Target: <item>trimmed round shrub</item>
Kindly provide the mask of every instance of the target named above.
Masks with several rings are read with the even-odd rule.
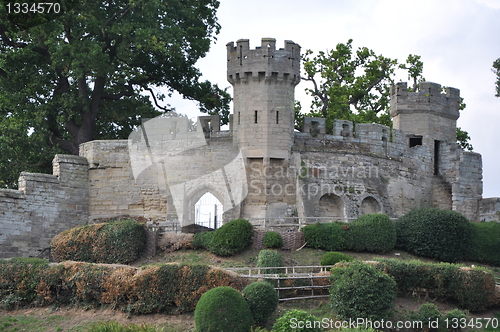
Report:
[[[248,221],[244,219],[236,219],[225,224],[220,228],[213,232],[211,239],[208,245],[210,251],[216,255],[225,257],[232,256],[244,250],[251,245],[253,233],[253,225]]]
[[[242,292],[243,295],[248,304],[253,316],[254,323],[260,326],[264,326],[273,312],[274,312],[278,305],[279,299],[277,292],[271,284],[267,282],[253,282],[244,288]]]
[[[281,254],[276,251],[267,249],[263,249],[258,254],[256,267],[280,267],[284,266],[283,257]],[[267,269],[262,272],[268,274],[277,274],[282,273],[282,269]]]
[[[339,262],[343,261],[347,261],[348,262],[354,260],[349,255],[339,252],[326,252],[322,257],[320,261],[320,265],[334,265]]]
[[[301,230],[304,234],[305,241],[307,242],[307,247],[311,248],[320,249],[331,251],[339,251],[345,249],[344,229],[340,223],[317,223],[305,226]]]
[[[146,231],[144,226],[132,220],[118,221],[82,226],[65,231],[55,236],[51,242],[51,251],[54,258],[58,261],[68,260],[89,262],[94,263],[117,263],[126,264],[138,259],[146,245]]]
[[[431,303],[423,303],[419,308],[418,313],[416,317],[417,318],[416,320],[423,322],[424,326],[428,326],[429,322],[434,321],[441,318],[441,315],[435,304]]]
[[[423,208],[421,209],[414,209],[404,216],[398,219],[396,223],[397,237],[397,247],[412,253],[422,256],[436,259],[447,262],[456,262],[466,258],[472,245],[473,230],[469,221],[462,215],[455,211],[432,208]]]
[[[396,229],[394,223],[386,214],[377,213],[375,214],[367,214],[360,217],[351,223],[347,225],[346,236],[346,249],[356,251],[364,251],[380,253],[384,253],[393,249],[396,244]]]
[[[272,231],[267,231],[269,232],[266,232],[264,237],[263,242],[266,248],[273,248],[278,249],[282,247],[283,247],[283,240],[280,234],[276,232]]]
[[[353,262],[339,267],[335,267],[331,269],[331,279],[330,298],[333,310],[336,314],[338,318],[346,320],[351,319],[364,318],[374,320],[380,320],[388,318],[390,315],[397,296],[397,285],[393,278],[370,265],[365,264],[361,262]]]
[[[278,318],[272,328],[272,332],[320,332],[324,331],[321,326],[321,320],[317,317],[302,310],[292,309],[284,314],[282,317]]]
[[[244,298],[236,289],[226,286],[222,286],[210,290],[203,294],[197,304],[194,313],[195,324],[198,332],[225,332],[229,331],[240,332],[248,332],[253,324],[252,319],[252,314],[248,305]]]

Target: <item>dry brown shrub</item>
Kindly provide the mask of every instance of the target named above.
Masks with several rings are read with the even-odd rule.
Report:
[[[113,271],[106,279],[103,284],[105,291],[102,295],[102,301],[105,303],[109,303],[114,305],[118,305],[124,303],[129,303],[134,296],[132,289],[133,287],[133,281],[137,272],[136,268],[127,267],[129,268],[119,268]]]
[[[160,249],[166,253],[174,252],[180,249],[187,249],[191,248],[191,244],[193,240],[193,234],[185,233],[178,233],[168,232],[163,234],[159,240],[159,244]]]

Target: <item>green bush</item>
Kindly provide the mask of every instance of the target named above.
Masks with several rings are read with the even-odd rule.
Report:
[[[324,330],[321,326],[321,320],[317,317],[302,310],[292,309],[284,314],[282,317],[278,318],[272,328],[272,332],[321,332]]]
[[[247,303],[241,294],[233,288],[229,287],[218,287],[208,291],[202,295],[195,308],[194,316],[196,328],[198,332],[225,332],[229,331],[242,332],[248,332],[253,324],[252,319],[252,314]]]
[[[385,214],[379,214],[367,214],[360,217],[351,223],[347,224],[346,235],[346,249],[356,251],[364,251],[380,253],[384,253],[393,249],[396,243],[396,229],[393,221]]]
[[[267,249],[264,249],[259,252],[257,259],[256,267],[280,267],[284,266],[283,257],[281,254],[276,251]],[[267,269],[262,272],[268,274],[277,274],[282,273],[283,269]]]
[[[472,245],[472,239],[473,231],[470,222],[462,215],[456,211],[435,209],[436,208],[423,208],[421,209],[414,209],[404,216],[398,219],[396,223],[397,237],[397,247],[412,253],[422,256],[436,259],[447,262],[455,262],[466,258]]]
[[[354,260],[348,255],[340,252],[326,252],[322,257],[320,261],[320,265],[334,265],[339,262],[344,261],[350,261]]]
[[[457,309],[453,309],[453,310],[446,312],[443,316],[441,322],[441,326],[444,328],[453,327],[451,326],[456,326],[458,327],[450,330],[452,331],[458,331],[462,330],[459,327],[461,322],[465,320],[467,317],[467,311]]]
[[[122,263],[127,264],[137,259],[145,248],[146,242],[146,231],[144,226],[132,220],[127,220],[113,222],[82,226],[65,231],[55,236],[51,242],[51,248],[53,257],[59,261],[69,260],[98,263]]]
[[[279,300],[277,292],[271,284],[266,282],[253,282],[243,289],[242,293],[250,308],[255,325],[264,326],[273,312],[274,312],[278,305]]]
[[[330,298],[333,310],[336,314],[338,318],[346,320],[351,319],[364,318],[374,320],[380,320],[388,318],[391,312],[396,299],[397,291],[397,285],[393,278],[372,266],[359,262],[352,262],[342,266],[331,268],[331,279]]]
[[[473,229],[472,246],[469,259],[475,261],[482,262],[500,267],[500,222],[484,222],[482,223],[471,223]]]
[[[431,303],[425,303],[420,306],[415,320],[421,321],[422,322],[424,326],[429,326],[429,322],[433,322],[437,320],[440,320],[441,316],[441,315],[435,304]]]
[[[303,227],[301,230],[304,234],[305,241],[307,242],[307,247],[312,248],[321,249],[329,251],[339,251],[345,249],[344,229],[340,223],[335,222],[333,223],[317,223]]]
[[[276,232],[272,231],[267,231],[269,232],[266,232],[264,237],[263,242],[266,248],[273,248],[278,249],[282,247],[283,247],[283,240],[280,234]]]
[[[403,295],[410,295],[425,289],[426,295],[444,301],[457,301],[460,307],[472,311],[482,311],[491,306],[494,302],[493,296],[495,292],[495,281],[493,275],[484,269],[476,268],[473,269],[447,263],[425,263],[418,261],[403,261],[395,259],[379,259],[376,267],[393,277],[397,284],[399,293]]]
[[[244,250],[252,244],[253,225],[245,219],[238,219],[229,222],[213,232],[212,238],[209,244],[209,250],[216,255],[225,257],[234,255]]]
[[[191,246],[194,249],[202,249],[209,250],[210,243],[212,239],[214,232],[215,231],[204,231],[206,232],[202,232],[194,234]]]

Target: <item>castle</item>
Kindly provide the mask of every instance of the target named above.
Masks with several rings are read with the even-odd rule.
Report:
[[[480,154],[463,151],[456,142],[456,122],[459,116],[459,90],[450,87],[442,94],[440,84],[424,82],[417,93],[408,91],[406,82],[392,86],[390,110],[393,121],[393,128],[375,124],[355,124],[342,120],[335,121],[333,132],[325,132],[325,119],[305,117],[302,132],[294,131],[294,88],[300,81],[300,45],[286,40],[283,48],[277,49],[275,39],[264,38],[260,47],[251,50],[248,39],[227,44],[227,77],[234,89],[234,111],[231,117],[229,130],[221,130],[218,116],[199,117],[196,130],[190,130],[187,118],[159,118],[146,121],[126,140],[91,141],[80,145],[80,156],[56,155],[53,174],[21,173],[18,190],[0,189],[0,257],[36,255],[38,250],[48,246],[52,237],[63,230],[80,225],[120,216],[129,216],[177,231],[199,222],[200,203],[208,192],[212,198],[212,224],[206,224],[213,228],[228,220],[244,218],[259,226],[266,225],[338,220],[350,221],[363,214],[381,212],[396,218],[417,207],[436,207],[460,212],[472,221],[498,220],[500,198],[482,199],[482,163]]]

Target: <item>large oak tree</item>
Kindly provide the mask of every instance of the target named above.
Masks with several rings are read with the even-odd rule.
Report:
[[[76,3],[64,2],[59,16],[47,17],[33,11],[25,14],[24,20],[14,15],[8,16],[4,6],[0,11],[0,176],[3,186],[13,186],[20,170],[44,171],[48,169],[54,152],[78,154],[79,144],[96,139],[127,138],[133,127],[139,124],[142,119],[156,116],[169,109],[159,106],[159,101],[176,91],[188,99],[196,100],[202,112],[221,114],[223,121],[227,122],[230,97],[226,92],[206,81],[200,82],[201,73],[194,65],[208,50],[220,28],[216,18],[217,0],[81,0]]]

